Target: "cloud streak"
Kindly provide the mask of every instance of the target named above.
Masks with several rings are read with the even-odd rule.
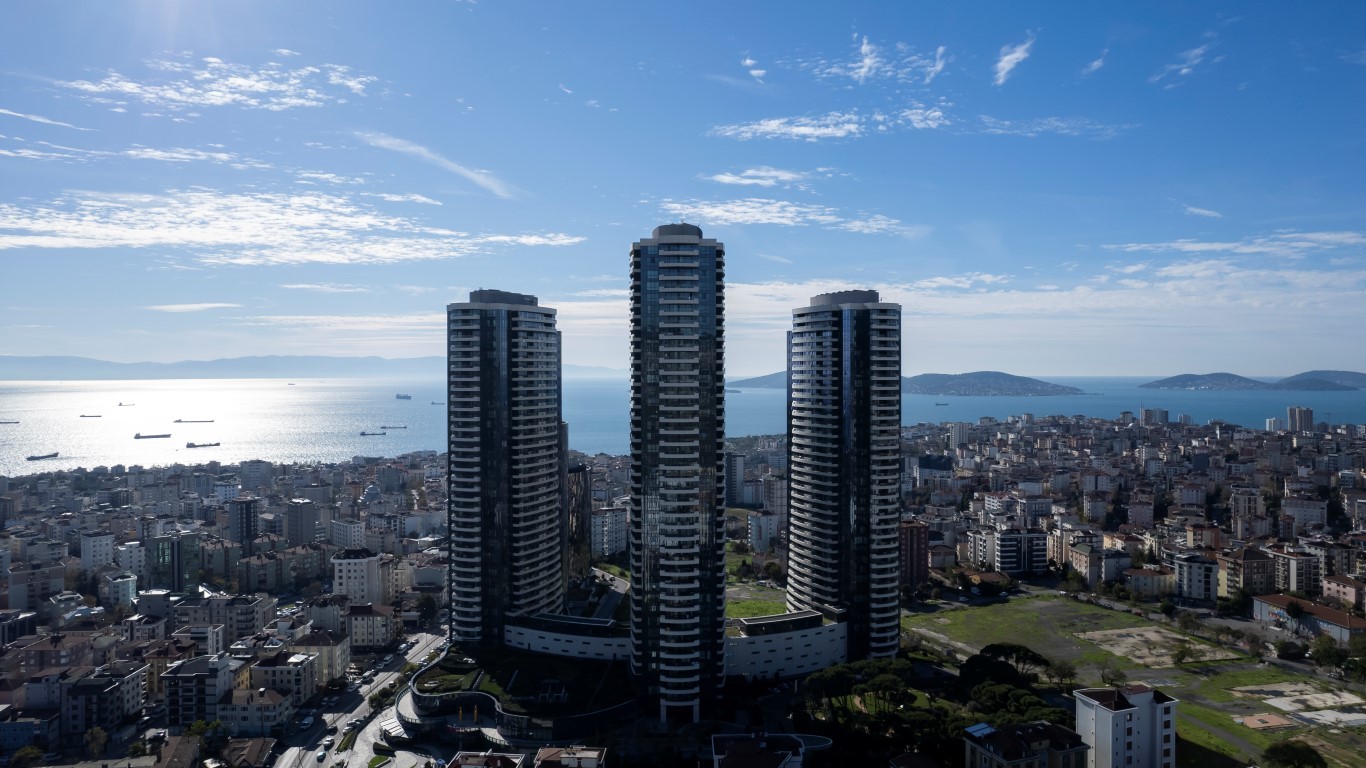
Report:
[[[381,133],[364,132],[356,134],[361,140],[374,147],[405,154],[460,176],[500,198],[511,198],[515,196],[513,188],[487,171],[467,168],[421,145]]]
[[[1209,209],[1197,207],[1186,204],[1183,207],[1184,214],[1210,218],[1222,218],[1222,213]]]
[[[205,311],[214,309],[235,308],[240,308],[242,304],[209,302],[205,303],[173,304],[147,306],[142,308],[147,310],[171,313],[184,313]]]
[[[94,129],[81,127],[68,123],[51,119],[38,115],[22,113],[6,109],[0,108],[0,115],[8,116],[26,120],[36,123],[68,128],[80,131],[93,131]]]
[[[661,210],[674,217],[718,225],[753,225],[762,224],[797,227],[814,226],[863,234],[894,234],[911,237],[921,237],[931,230],[922,226],[907,226],[900,221],[880,214],[862,215],[854,217],[846,216],[836,209],[826,206],[762,198],[744,198],[724,201],[663,201]]]
[[[206,265],[371,264],[457,258],[496,251],[505,246],[562,246],[580,243],[584,238],[558,233],[471,233],[431,227],[411,218],[383,214],[368,205],[346,196],[315,191],[292,193],[226,193],[199,189],[157,195],[133,194],[72,193],[45,204],[0,204],[0,251],[20,249],[99,250],[113,248],[152,249]]]
[[[1032,34],[1024,42],[1014,45],[1007,44],[1001,48],[997,61],[994,67],[994,73],[993,83],[998,86],[1003,85],[1019,65],[1029,58],[1035,39]]]

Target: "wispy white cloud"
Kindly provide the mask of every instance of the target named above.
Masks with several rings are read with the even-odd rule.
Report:
[[[1115,251],[1132,253],[1161,252],[1196,254],[1262,255],[1298,259],[1313,254],[1327,252],[1343,248],[1358,248],[1366,245],[1366,233],[1346,231],[1293,232],[1285,231],[1264,235],[1255,235],[1231,241],[1207,241],[1192,239],[1183,239],[1161,242],[1106,244],[1104,248]]]
[[[284,289],[301,290],[322,293],[362,293],[369,292],[370,288],[348,284],[326,283],[297,283],[295,284],[284,284],[279,287]]]
[[[790,265],[794,263],[793,260],[785,257],[773,254],[758,254],[760,258],[777,263]]]
[[[367,196],[374,197],[390,202],[409,202],[427,205],[442,206],[441,202],[426,196],[414,193],[406,194],[382,193],[362,193]]]
[[[1366,65],[1366,46],[1357,51],[1341,53],[1341,59],[1345,62],[1362,65]]]
[[[946,46],[937,46],[932,54],[919,51],[904,43],[897,43],[890,48],[873,42],[867,35],[854,34],[852,40],[854,48],[852,57],[831,58],[823,56],[801,59],[789,63],[822,79],[851,80],[860,86],[877,81],[885,81],[896,84],[912,84],[928,85],[943,72],[948,60]]]
[[[80,131],[92,131],[93,129],[76,126],[72,124],[47,118],[42,116],[17,112],[6,109],[0,108],[0,115],[8,116],[22,119],[41,124],[69,128]]]
[[[215,309],[234,308],[240,308],[242,304],[232,303],[208,302],[204,303],[172,304],[145,306],[144,309],[154,311],[172,313],[180,313],[197,312]]]
[[[748,123],[718,126],[709,131],[713,135],[745,140],[771,138],[780,138],[814,142],[824,139],[835,139],[859,136],[863,131],[862,119],[857,112],[833,112],[815,117],[791,117],[771,118]]]
[[[664,201],[660,207],[668,214],[679,219],[722,225],[743,225],[766,224],[785,226],[817,226],[866,234],[896,234],[912,237],[922,236],[930,231],[927,227],[905,225],[898,220],[879,214],[868,214],[850,217],[832,207],[764,198],[743,198],[734,200],[716,201],[691,200],[687,201]]]
[[[234,106],[275,111],[345,102],[349,95],[364,95],[366,87],[378,79],[372,76],[355,74],[348,66],[331,64],[290,68],[270,62],[258,68],[227,62],[214,56],[196,60],[183,57],[150,62],[151,73],[142,81],[112,70],[97,80],[56,81],[57,85],[96,103],[122,105],[130,102],[189,116],[188,110],[206,107]],[[148,112],[149,116],[166,116],[156,112]]]
[[[53,159],[80,163],[121,158],[176,163],[207,162],[230,165],[235,168],[271,168],[270,164],[222,150],[220,145],[213,145],[211,150],[181,147],[158,148],[135,145],[127,149],[117,151],[99,150],[62,145],[44,141],[33,141],[32,145],[43,149],[26,147],[18,149],[0,149],[0,155],[45,160]]]
[[[163,249],[187,260],[210,265],[239,265],[383,263],[452,258],[495,251],[504,246],[563,246],[581,242],[584,238],[559,233],[477,234],[432,227],[410,218],[383,214],[353,198],[315,191],[296,193],[226,193],[199,189],[158,195],[132,194],[71,193],[48,203],[0,203],[0,249],[95,249],[118,248]]]
[[[747,169],[737,174],[733,173],[723,173],[715,174],[706,178],[723,184],[768,187],[782,185],[787,186],[806,180],[811,176],[808,172],[787,170],[763,166]]]
[[[1003,85],[1011,75],[1014,70],[1030,56],[1035,39],[1032,33],[1024,42],[1013,45],[1007,44],[1001,48],[998,59],[994,67],[994,84],[998,86]]]
[[[565,85],[561,83],[557,85],[559,89],[566,94],[573,94],[573,90],[565,86]]]
[[[338,185],[355,185],[367,183],[365,179],[361,177],[350,177],[328,172],[308,171],[299,171],[296,178],[306,182],[321,182]]]
[[[278,48],[273,51],[276,55],[288,57],[301,55],[299,52],[284,48]]]
[[[878,110],[865,114],[855,111],[835,112],[813,117],[791,117],[773,118],[747,123],[713,127],[711,135],[747,140],[758,139],[788,139],[815,142],[827,139],[857,138],[872,133],[883,133],[904,129],[926,130],[947,127],[952,121],[947,111],[951,104],[943,99],[928,104],[911,98],[906,107],[890,112]]]
[[[755,81],[761,84],[763,83],[763,78],[767,75],[767,70],[759,67],[759,62],[748,55],[739,63]]]
[[[987,115],[979,115],[983,133],[995,135],[1014,135],[1032,137],[1048,134],[1081,137],[1103,140],[1115,138],[1122,131],[1134,127],[1130,125],[1107,125],[1086,118],[1074,117],[1048,117],[1019,120],[1008,120],[995,118]]]
[[[1197,207],[1187,204],[1182,205],[1185,214],[1211,218],[1222,218],[1222,214],[1217,211],[1209,209]]]
[[[1093,74],[1104,66],[1106,57],[1108,54],[1108,48],[1102,51],[1098,58],[1091,61],[1082,69],[1081,74],[1084,76]]]
[[[501,198],[512,198],[515,189],[485,170],[471,169],[454,162],[422,145],[380,133],[363,132],[356,134],[358,138],[372,146],[412,156],[462,177]]]
[[[187,148],[175,148],[161,149],[146,147],[135,147],[121,152],[122,156],[138,159],[156,160],[166,162],[189,162],[204,161],[220,163],[228,163],[235,162],[238,158],[232,153],[217,151],[209,151]]]
[[[1178,78],[1187,76],[1193,73],[1199,65],[1203,63],[1206,56],[1214,45],[1213,40],[1202,45],[1182,51],[1177,57],[1176,61],[1166,65],[1148,79],[1149,83],[1157,83],[1172,75],[1176,75]]]

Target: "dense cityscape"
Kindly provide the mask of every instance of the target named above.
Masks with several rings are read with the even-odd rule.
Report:
[[[67,764],[83,757],[139,765],[358,765],[387,757],[477,765],[676,765],[764,758],[774,765],[845,765],[875,759],[906,766],[1175,765],[1278,745],[1267,736],[1292,731],[1340,764],[1356,742],[1343,727],[1366,723],[1356,691],[1366,674],[1366,425],[1327,424],[1301,406],[1255,430],[1216,421],[1199,425],[1155,407],[1106,419],[1058,415],[901,426],[901,309],[868,290],[820,294],[791,312],[787,435],[725,437],[725,247],[692,224],[666,224],[631,246],[632,454],[589,456],[570,450],[572,427],[561,420],[560,336],[554,311],[530,295],[483,289],[448,307],[448,449],[324,464],[105,466],[0,479],[0,657],[7,688],[0,710],[0,745],[12,766]]]

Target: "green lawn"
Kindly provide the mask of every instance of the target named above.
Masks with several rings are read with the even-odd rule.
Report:
[[[1131,670],[1146,669],[1127,660],[1108,653],[1095,644],[1075,638],[1075,633],[1147,626],[1152,623],[1122,611],[1113,611],[1058,596],[1049,595],[1029,598],[1013,598],[1004,603],[919,614],[903,619],[903,628],[923,629],[976,648],[995,643],[1018,643],[1029,647],[1052,659],[1066,659],[1077,665],[1096,664],[1109,659],[1118,659],[1122,667]]]
[[[1191,689],[1197,695],[1211,702],[1231,701],[1240,698],[1231,692],[1231,689],[1245,686],[1289,682],[1317,682],[1313,678],[1273,667],[1256,667],[1258,668],[1231,670],[1214,675],[1203,680]]]
[[[786,608],[785,600],[774,600],[753,599],[749,600],[727,600],[726,611],[727,618],[748,618],[781,614],[785,612]]]

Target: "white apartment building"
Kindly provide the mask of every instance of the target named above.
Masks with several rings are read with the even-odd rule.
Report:
[[[290,698],[296,709],[315,694],[320,682],[318,655],[310,653],[282,651],[270,657],[258,660],[249,670],[252,688],[264,688],[276,691]]]
[[[628,537],[627,517],[629,509],[623,506],[592,510],[591,516],[590,539],[591,552],[596,556],[605,558],[627,550]]]
[[[365,547],[366,539],[366,533],[364,521],[357,519],[333,519],[330,524],[330,543],[344,550],[361,549]]]
[[[1074,692],[1076,703],[1076,731],[1089,748],[1087,768],[1172,768],[1176,763],[1176,706],[1179,702],[1166,694],[1141,683],[1133,683],[1120,688],[1100,688],[1080,689]]]
[[[114,564],[114,537],[112,533],[102,533],[86,533],[81,535],[81,560],[82,570],[88,574],[94,573],[99,567]]]
[[[1213,601],[1218,597],[1218,566],[1216,562],[1197,553],[1178,554],[1174,559],[1174,568],[1176,572],[1177,594],[1181,597],[1192,600]]]
[[[387,605],[393,602],[392,575],[392,557],[361,548],[339,551],[332,559],[333,569],[332,594],[347,596],[352,603],[371,603],[379,605]]]

